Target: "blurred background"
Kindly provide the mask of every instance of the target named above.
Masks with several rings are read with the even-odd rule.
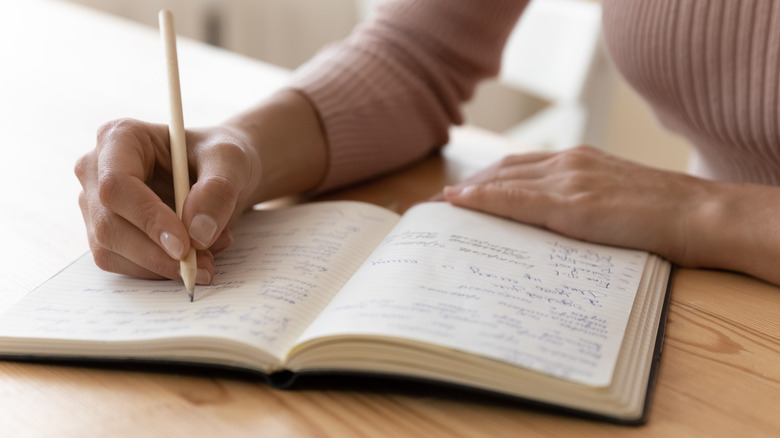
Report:
[[[474,99],[465,108],[467,123],[505,135],[517,142],[539,144],[550,149],[557,149],[572,142],[592,144],[614,154],[652,166],[685,171],[688,155],[685,141],[665,131],[638,95],[616,74],[604,53],[597,34],[599,1],[595,0],[534,0],[520,22],[506,50],[501,76],[481,84]],[[81,4],[157,28],[157,11],[163,7],[175,13],[177,32],[181,35],[293,70],[323,46],[346,37],[354,26],[369,17],[379,0],[61,0]],[[528,70],[528,65],[536,66],[538,71]],[[562,72],[575,72],[565,77]]]

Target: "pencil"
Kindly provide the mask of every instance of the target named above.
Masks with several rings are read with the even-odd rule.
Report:
[[[170,122],[169,127],[176,213],[181,220],[184,202],[190,190],[190,186],[181,95],[176,44],[176,36],[173,21],[173,14],[167,10],[161,10],[158,15],[160,30],[164,45],[170,108]],[[191,246],[188,254],[181,260],[180,265],[181,276],[188,293],[191,303],[194,299],[195,280],[197,275],[197,262],[195,249]]]

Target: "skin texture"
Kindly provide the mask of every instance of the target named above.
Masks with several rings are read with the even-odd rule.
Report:
[[[213,255],[227,247],[232,241],[230,226],[244,211],[259,202],[312,189],[322,178],[326,169],[327,157],[322,130],[311,104],[295,91],[283,91],[252,109],[218,126],[187,131],[188,158],[194,183],[184,206],[182,222],[173,211],[173,192],[167,126],[126,119],[109,122],[99,129],[96,148],[77,161],[75,172],[83,188],[79,200],[92,253],[97,265],[105,270],[145,278],[179,278],[179,261],[192,245],[198,250],[198,284],[209,284],[213,278]]]
[[[459,185],[444,188],[444,199],[454,204],[544,227],[578,239],[654,252],[682,266],[729,269],[744,272],[780,285],[780,273],[776,268],[776,261],[780,259],[780,230],[775,219],[780,199],[780,188],[754,184],[715,182],[680,173],[658,170],[623,160],[588,146],[581,146],[567,151],[556,153],[541,152],[508,157]]]
[[[334,188],[410,164],[446,142],[447,128],[462,121],[459,106],[470,97],[478,81],[499,72],[501,47],[527,2],[512,0],[475,2],[396,0],[378,7],[374,20],[297,71],[289,89],[220,125],[187,131],[187,140],[193,185],[180,222],[172,209],[167,128],[132,120],[113,121],[100,128],[96,148],[78,161],[75,171],[83,187],[80,202],[94,259],[102,269],[147,278],[178,278],[178,260],[192,245],[198,250],[199,284],[213,281],[213,256],[231,243],[231,223],[251,205],[281,196]],[[442,197],[451,203],[545,227],[580,239],[655,252],[682,266],[726,269],[744,272],[780,285],[780,220],[780,190],[777,186],[713,181],[649,168],[613,157],[588,146],[557,153],[536,153],[508,158],[477,175],[473,180],[445,190]],[[605,2],[605,33],[623,73],[634,80],[659,114],[696,138],[695,144],[728,164],[721,167],[735,173],[701,173],[737,180],[774,184],[777,143],[775,110],[777,90],[770,49],[747,50],[773,46],[770,15],[721,11],[728,24],[720,44],[705,46],[683,44],[667,35],[689,36],[692,42],[700,41],[688,24],[721,23],[721,16],[710,14],[706,2],[674,2],[687,11],[683,16],[668,8],[670,16],[646,23],[642,6],[657,2],[637,1]],[[734,53],[716,66],[698,63]],[[746,2],[733,2],[728,8],[754,9]],[[669,69],[645,69],[662,64],[658,59],[668,61]],[[676,22],[686,33],[672,33]],[[685,78],[706,78],[710,81],[689,81]]]
[[[323,176],[327,163],[325,140],[315,112],[307,100],[296,92],[287,91],[219,126],[187,132],[190,159],[195,182],[186,203],[183,221],[179,221],[173,210],[167,127],[130,120],[109,122],[99,130],[97,147],[78,161],[75,171],[83,187],[80,202],[93,255],[101,269],[144,278],[179,278],[178,260],[193,244],[198,250],[199,284],[209,284],[213,277],[213,256],[231,243],[230,225],[254,203],[313,189]],[[780,204],[780,189],[764,185],[716,182],[678,173],[659,170],[622,160],[587,145],[562,152],[540,152],[508,157],[458,185],[445,188],[440,200],[547,228],[578,239],[654,252],[682,266],[717,268],[740,271],[780,284],[780,277],[773,261],[780,259],[780,231],[774,219],[776,206]],[[216,224],[209,238],[190,239],[188,231],[197,215],[211,216]],[[179,240],[174,253],[162,240]]]

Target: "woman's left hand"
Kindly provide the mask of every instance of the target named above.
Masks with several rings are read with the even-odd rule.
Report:
[[[709,194],[716,183],[683,174],[649,168],[611,156],[593,147],[581,146],[560,153],[542,152],[510,156],[461,184],[445,188],[443,197],[453,204],[544,227],[573,238],[617,246],[648,250],[684,266],[701,266],[703,255],[691,249],[702,248],[697,239],[708,238],[702,233],[700,221],[707,218],[699,214],[710,198]]]

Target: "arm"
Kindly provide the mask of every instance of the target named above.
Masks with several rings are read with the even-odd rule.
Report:
[[[462,122],[459,106],[471,97],[478,81],[498,73],[504,44],[528,0],[405,0],[382,2],[372,22],[360,27],[345,41],[322,52],[298,71],[291,85],[310,98],[319,112],[330,149],[328,173],[318,190],[325,190],[389,171],[424,157],[448,141],[448,127]]]
[[[326,150],[319,122],[308,100],[295,91],[285,90],[219,126],[187,131],[188,158],[195,181],[185,202],[182,220],[178,219],[173,209],[173,191],[167,126],[126,119],[107,123],[98,131],[97,146],[76,163],[75,172],[83,188],[79,200],[94,260],[102,269],[144,278],[179,278],[178,261],[193,245],[198,251],[198,284],[209,284],[213,277],[213,255],[231,244],[230,224],[255,203],[312,188],[321,180],[326,168]]]
[[[452,203],[548,228],[569,236],[593,242],[646,250],[656,253],[682,266],[725,269],[739,271],[780,285],[780,224],[777,220],[780,203],[780,188],[762,185],[711,181],[683,174],[653,169],[619,159],[589,147],[581,147],[560,153],[543,152],[510,157],[462,184],[444,189],[445,198]]]
[[[105,270],[149,278],[179,278],[178,261],[193,245],[198,251],[198,283],[207,284],[213,280],[213,255],[231,243],[230,224],[245,210],[256,203],[285,195],[331,188],[383,173],[419,158],[446,142],[448,125],[461,122],[457,106],[471,95],[478,80],[498,71],[501,48],[526,1],[494,0],[490,3],[471,0],[399,0],[383,6],[374,21],[360,28],[346,41],[327,50],[299,71],[288,89],[218,126],[187,132],[189,160],[195,181],[185,204],[181,222],[172,211],[167,127],[128,120],[112,122],[100,129],[96,148],[77,162],[75,171],[84,189],[79,199],[94,259]]]

